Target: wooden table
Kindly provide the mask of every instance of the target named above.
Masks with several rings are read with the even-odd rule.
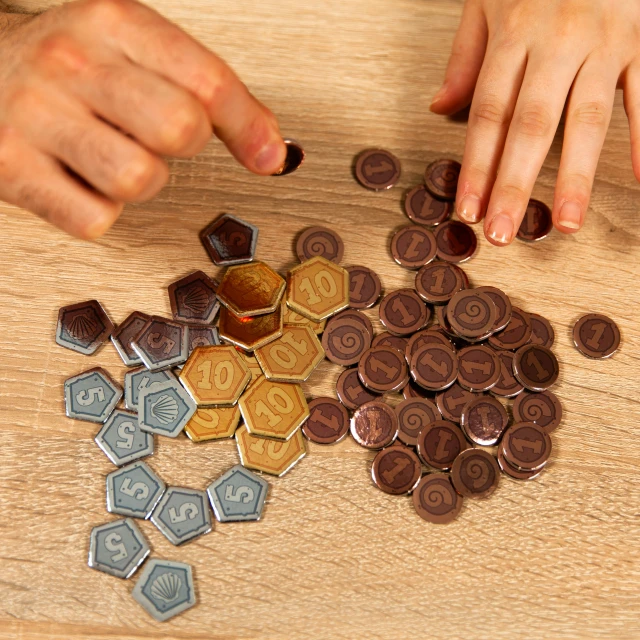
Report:
[[[62,393],[64,378],[98,364],[121,378],[125,370],[111,345],[89,359],[54,344],[54,326],[59,306],[97,297],[117,323],[135,309],[168,316],[167,284],[195,269],[217,274],[199,242],[197,232],[222,212],[232,212],[261,227],[258,256],[283,272],[294,264],[293,241],[302,227],[329,223],[346,241],[344,264],[365,264],[377,270],[387,291],[411,284],[414,276],[391,261],[387,245],[393,230],[407,222],[400,205],[404,190],[420,181],[426,162],[440,156],[462,156],[466,124],[429,114],[428,100],[439,85],[462,4],[454,0],[241,0],[193,1],[159,0],[154,5],[231,62],[254,92],[279,115],[283,132],[302,140],[309,158],[301,171],[287,178],[257,178],[237,166],[216,141],[194,160],[173,162],[171,183],[152,203],[128,208],[113,230],[95,244],[73,240],[24,211],[1,205],[0,353],[0,638],[112,639],[117,638],[381,638],[637,638],[640,634],[640,433],[638,428],[640,235],[639,190],[631,170],[626,118],[618,95],[585,229],[571,238],[555,232],[544,242],[496,249],[480,238],[478,253],[465,268],[474,283],[502,287],[516,303],[553,321],[562,371],[557,390],[567,416],[553,437],[554,451],[546,472],[534,483],[514,483],[505,478],[489,501],[467,501],[459,518],[448,526],[430,525],[416,516],[408,498],[387,496],[372,485],[369,474],[372,455],[349,440],[332,447],[310,446],[308,456],[282,479],[272,479],[266,514],[262,522],[217,525],[215,531],[184,547],[172,547],[148,521],[141,524],[153,547],[153,555],[193,564],[200,604],[168,623],[155,623],[129,595],[135,580],[123,581],[89,569],[86,563],[90,528],[112,518],[105,510],[104,478],[113,468],[93,440],[97,427],[65,418]],[[184,438],[159,440],[151,463],[167,483],[202,488],[239,459],[233,441],[196,445]],[[570,328],[588,310],[609,313],[620,325],[624,345],[610,361],[588,361],[570,345]],[[374,144],[390,149],[403,161],[400,185],[384,194],[365,191],[353,180],[350,167],[355,153]],[[534,195],[551,203],[560,150],[560,131],[542,171]],[[333,394],[339,368],[324,362],[306,386],[308,394]]]

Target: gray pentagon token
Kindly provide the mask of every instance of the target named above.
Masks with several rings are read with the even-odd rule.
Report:
[[[121,466],[152,454],[154,450],[154,444],[153,435],[141,430],[138,423],[138,417],[136,413],[117,409],[111,415],[95,437],[95,441],[114,465]]]
[[[123,390],[104,369],[97,367],[65,380],[64,386],[66,415],[70,418],[98,423],[103,423],[113,411],[123,394]]]
[[[165,369],[184,363],[188,358],[187,330],[184,324],[153,315],[142,329],[130,342],[133,349],[147,368],[153,371],[157,371]]]
[[[145,538],[133,520],[126,518],[95,527],[91,530],[88,566],[120,578],[127,578],[131,577],[149,554],[150,548]]]
[[[207,493],[217,520],[223,522],[259,520],[261,516],[268,490],[268,483],[241,465],[236,465],[208,486]]]
[[[140,393],[138,402],[139,408],[138,418],[141,429],[147,432],[174,438],[178,436],[188,422],[195,413],[197,406],[182,385],[175,379],[143,389]]]
[[[151,559],[146,564],[132,592],[134,599],[154,618],[158,621],[165,621],[195,605],[196,597],[191,565],[182,563],[156,559]]]
[[[138,397],[141,390],[156,384],[172,380],[177,380],[174,374],[169,370],[153,372],[143,366],[126,372],[124,380],[125,407],[130,410],[138,411]]]
[[[165,491],[166,485],[145,462],[139,461],[110,473],[107,477],[107,510],[112,513],[144,519],[148,519],[151,513]]]
[[[179,545],[201,535],[208,533],[212,530],[212,520],[206,493],[202,491],[179,487],[170,487],[166,492],[156,507],[150,519],[172,544]]]

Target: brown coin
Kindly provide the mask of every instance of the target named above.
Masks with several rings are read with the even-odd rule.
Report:
[[[380,393],[399,390],[407,384],[409,377],[407,366],[403,353],[391,347],[374,347],[365,352],[358,364],[358,374],[363,385],[372,391]]]
[[[371,338],[369,333],[364,329],[362,324],[354,320],[347,318],[338,319],[334,318],[328,322],[322,337],[322,343],[327,359],[336,364],[347,366],[357,363],[361,357],[371,346]]]
[[[518,239],[531,242],[540,240],[548,236],[553,227],[552,216],[551,211],[547,205],[537,200],[530,199],[526,211],[516,236]]]
[[[333,444],[343,439],[349,431],[349,416],[344,406],[334,399],[329,397],[318,397],[308,403],[309,411],[309,416],[302,426],[302,432],[310,441],[321,444]]]
[[[462,509],[463,498],[455,490],[448,475],[443,473],[431,473],[423,476],[418,485],[411,495],[414,507],[419,516],[429,522],[437,524],[445,524],[454,520]]]
[[[389,332],[398,335],[408,335],[422,328],[427,324],[431,312],[413,289],[399,289],[386,295],[381,302],[379,312],[381,322]]]
[[[455,488],[462,496],[472,498],[487,498],[493,493],[499,484],[500,474],[500,469],[495,457],[485,450],[477,449],[468,449],[460,453],[452,465],[451,479]]]
[[[526,389],[533,391],[544,391],[553,385],[557,380],[559,373],[559,364],[553,352],[545,347],[534,344],[529,344],[522,347],[516,352],[513,366],[515,377],[523,384]]]
[[[582,354],[590,358],[597,359],[603,359],[612,356],[618,349],[620,342],[620,332],[616,323],[605,315],[592,313],[584,316],[578,320],[573,330],[573,340],[576,347]]]
[[[333,316],[328,322],[346,319],[354,321],[361,325],[363,329],[369,336],[372,341],[374,333],[372,324],[369,318],[363,313],[357,310],[351,309],[346,309]]]
[[[492,328],[492,332],[500,331],[506,327],[511,317],[512,307],[510,300],[506,294],[496,287],[490,286],[475,287],[476,292],[482,293],[488,296],[494,304],[497,312],[496,319]]]
[[[403,387],[402,392],[404,399],[421,398],[429,399],[433,398],[433,392],[428,391],[420,386],[411,379],[408,384]]]
[[[372,466],[372,478],[377,487],[387,493],[394,495],[402,495],[411,492],[420,481],[422,470],[420,461],[415,453],[409,448],[402,445],[395,444],[392,446],[381,450],[374,459]]]
[[[493,387],[499,381],[501,370],[500,362],[494,350],[484,345],[471,345],[460,350],[458,354],[458,362],[459,366],[458,377],[458,381],[461,386],[473,392],[478,392],[487,391]]]
[[[376,304],[381,294],[382,289],[380,280],[376,273],[367,267],[361,266],[353,266],[346,269],[349,274],[349,306],[353,309],[364,309],[369,308]]]
[[[407,217],[417,224],[432,226],[437,225],[449,219],[453,211],[453,202],[435,198],[429,193],[424,185],[418,185],[406,194],[404,202],[404,207]]]
[[[338,234],[331,229],[320,226],[314,226],[304,230],[298,238],[296,245],[296,254],[301,263],[315,256],[321,256],[328,260],[338,263],[341,261],[344,253],[344,245],[342,240]]]
[[[357,157],[355,163],[355,175],[358,182],[365,187],[376,191],[389,189],[395,185],[400,177],[401,169],[400,161],[394,155],[387,151],[382,149],[368,149],[360,153]]]
[[[463,262],[471,258],[475,252],[477,247],[477,239],[474,231],[470,226],[462,222],[450,220],[437,227],[435,232],[437,251],[437,257],[441,260],[454,263],[458,263]]]
[[[461,338],[453,330],[448,320],[447,315],[447,305],[435,305],[435,313],[438,324],[437,328],[444,332],[445,335],[451,338],[456,339]]]
[[[340,401],[347,409],[354,410],[366,403],[377,399],[379,395],[370,391],[363,386],[358,375],[358,368],[350,368],[342,372],[338,379],[336,386],[336,392]]]
[[[543,428],[549,434],[558,427],[562,419],[562,406],[556,396],[550,391],[546,391],[539,393],[533,393],[527,391],[518,396],[513,405],[513,414],[515,422],[532,422]]]
[[[417,451],[419,456],[424,463],[440,470],[448,470],[459,453],[469,447],[468,443],[459,427],[451,422],[443,420],[436,420],[422,429],[419,433],[417,439]]]
[[[381,401],[370,401],[356,409],[351,420],[351,434],[358,444],[368,449],[381,449],[389,445],[396,439],[398,432],[398,424],[396,415],[393,408]]]
[[[464,389],[456,382],[444,391],[439,392],[436,396],[436,403],[443,417],[447,420],[457,423],[461,423],[461,416],[464,406],[479,395]]]
[[[402,352],[404,352],[408,343],[408,339],[400,336],[396,336],[388,332],[384,332],[376,336],[375,336],[371,344],[372,347],[385,346],[391,347],[397,349]]]
[[[483,446],[491,446],[496,444],[507,427],[509,419],[506,410],[498,400],[490,396],[484,395],[472,399],[463,409],[461,416],[461,426],[467,436],[473,443]]]
[[[454,383],[458,375],[458,356],[453,350],[445,346],[437,344],[426,344],[413,354],[410,364],[410,371],[413,378],[421,387],[433,391],[440,391]]]
[[[288,139],[284,139],[283,142],[285,143],[287,152],[283,166],[276,172],[272,176],[281,176],[290,174],[299,168],[304,161],[305,157],[305,152],[298,142]]]
[[[423,346],[427,344],[439,344],[449,348],[455,350],[454,346],[449,339],[441,329],[433,328],[422,330],[412,335],[406,344],[405,352],[405,356],[409,364],[412,356]]]
[[[427,189],[433,196],[447,200],[454,200],[456,193],[458,180],[461,167],[460,163],[451,159],[438,159],[428,165],[425,171],[425,185]]]
[[[126,366],[133,366],[141,364],[142,360],[135,352],[131,346],[131,340],[139,333],[151,317],[143,312],[134,311],[123,321],[111,335],[111,340]]]
[[[530,338],[530,342],[550,349],[553,345],[555,340],[555,333],[552,326],[548,320],[539,314],[531,313],[529,315],[531,321],[532,331]]]
[[[216,293],[219,284],[201,271],[197,271],[171,284],[168,289],[173,319],[185,322],[193,323],[212,324],[220,308],[220,304],[217,298]]]
[[[56,332],[56,341],[59,345],[86,355],[92,355],[104,342],[108,340],[114,329],[114,325],[100,304],[97,300],[90,300],[60,308],[58,318]]]
[[[507,461],[504,455],[502,448],[498,447],[497,455],[498,463],[501,470],[509,477],[516,480],[531,480],[536,478],[541,474],[544,469],[544,466],[539,469],[531,471],[524,471],[518,469]]]
[[[524,422],[511,425],[504,434],[501,445],[505,458],[510,464],[521,470],[532,471],[540,468],[546,464],[551,452],[551,438],[543,428],[532,422]]]
[[[456,265],[440,261],[435,261],[421,268],[416,276],[415,283],[415,287],[419,295],[427,302],[434,304],[442,304],[448,302],[455,293],[467,288],[465,275],[461,268]]]
[[[474,289],[468,289],[456,293],[449,302],[447,306],[447,319],[452,329],[462,337],[474,339],[484,336],[491,331],[495,323],[497,313],[496,307],[489,296]]]
[[[489,338],[489,342],[495,349],[515,350],[526,344],[529,340],[531,335],[531,322],[528,313],[516,307],[512,307],[512,313],[511,318],[505,329],[493,335]]]
[[[422,428],[435,421],[441,419],[441,415],[436,405],[430,400],[422,398],[409,398],[399,404],[394,408],[398,417],[399,430],[398,439],[405,444],[411,446],[415,446],[417,442],[417,436]]]
[[[200,232],[200,238],[203,245],[215,265],[225,266],[244,263],[252,261],[254,256],[258,237],[258,228],[232,215],[224,214],[215,220],[207,227]]]
[[[524,391],[524,387],[515,377],[513,373],[513,363],[515,355],[512,351],[496,350],[496,353],[500,362],[500,376],[498,382],[489,390],[493,395],[507,398],[511,398],[516,396]]]
[[[434,234],[429,230],[423,227],[416,225],[410,225],[399,230],[394,235],[391,242],[391,253],[394,260],[400,265],[409,269],[418,269],[434,260],[436,253],[436,244]]]

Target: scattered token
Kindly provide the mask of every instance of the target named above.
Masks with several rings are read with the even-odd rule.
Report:
[[[143,519],[148,519],[166,489],[166,485],[144,461],[136,461],[109,474],[106,479],[107,493],[107,510],[112,513]]]
[[[462,222],[450,220],[437,227],[435,232],[437,251],[437,257],[441,260],[454,263],[458,263],[463,262],[471,258],[475,252],[477,247],[477,239],[474,231],[470,226]]]
[[[498,447],[497,458],[500,469],[509,477],[516,480],[532,480],[538,477],[544,469],[544,466],[539,469],[531,471],[523,471],[510,464],[505,458],[504,453],[501,447]]]
[[[195,271],[189,275],[171,284],[168,289],[171,308],[174,320],[193,323],[212,324],[219,310],[220,306],[216,293],[219,284],[213,280],[202,271]]]
[[[302,426],[302,433],[311,441],[320,444],[333,444],[339,442],[347,435],[350,426],[348,413],[343,405],[334,399],[327,397],[318,397],[309,402],[309,416]]]
[[[305,157],[305,152],[301,145],[296,141],[289,139],[282,140],[284,141],[286,148],[286,154],[283,166],[276,172],[272,176],[280,176],[287,175],[294,172],[303,164]]]
[[[541,315],[534,313],[529,313],[529,317],[531,322],[532,332],[530,338],[530,342],[550,349],[553,345],[555,340],[555,332],[549,321]]]
[[[487,294],[481,293],[474,289],[459,291],[452,297],[447,306],[447,319],[451,327],[457,334],[466,339],[478,339],[490,333],[496,321],[497,310],[495,305]]]
[[[458,376],[458,356],[453,350],[443,345],[435,344],[425,344],[411,358],[410,367],[411,377],[422,387],[431,391],[439,391],[445,389],[453,384]]]
[[[616,352],[620,344],[620,332],[616,323],[605,315],[592,313],[584,316],[579,319],[573,329],[573,340],[576,347],[582,354],[590,358],[597,359],[603,359],[608,358]]]
[[[488,498],[498,486],[500,477],[500,469],[495,457],[485,450],[477,449],[467,449],[459,454],[452,466],[451,479],[456,491],[465,497],[474,498]]]
[[[184,363],[188,356],[187,329],[183,324],[156,316],[152,316],[130,343],[133,349],[142,360],[145,366],[151,371],[157,371]]]
[[[530,242],[534,242],[547,237],[553,228],[552,216],[551,211],[547,205],[537,200],[530,199],[525,212],[523,219],[516,235],[518,239]]]
[[[550,391],[545,391],[541,393],[534,393],[526,391],[517,397],[513,405],[513,417],[516,422],[533,422],[549,433],[556,429],[559,425],[562,419],[562,407],[556,396]]]
[[[434,304],[442,304],[448,302],[453,296],[457,292],[467,288],[463,270],[452,263],[437,261],[422,267],[416,276],[415,284],[416,290],[420,296],[427,302]]]
[[[228,267],[217,290],[218,300],[234,314],[242,318],[274,313],[279,307],[285,288],[285,282],[283,278],[267,265],[261,262],[252,262],[252,263]]]
[[[491,396],[482,395],[473,399],[464,406],[461,415],[461,426],[468,439],[477,445],[486,446],[491,446],[497,443],[508,425],[509,420],[507,412],[501,403]]]
[[[528,313],[516,307],[512,307],[512,315],[506,327],[501,331],[496,333],[489,338],[489,344],[497,349],[512,350],[517,350],[528,342],[531,336],[531,321]]]
[[[123,390],[104,369],[97,367],[67,379],[64,384],[64,391],[66,415],[70,418],[98,423],[104,423],[113,411],[123,394]]]
[[[418,185],[408,192],[404,201],[404,209],[407,217],[417,224],[432,226],[438,225],[448,220],[453,212],[453,203],[448,201],[435,198],[429,193],[424,185]]]
[[[113,324],[100,304],[96,299],[63,307],[59,311],[56,332],[56,342],[61,346],[86,355],[93,355],[103,343],[108,340],[114,329]]]
[[[232,215],[225,214],[215,220],[210,225],[200,232],[200,239],[211,260],[218,266],[227,266],[251,262],[254,258],[258,237],[258,228]]]
[[[323,333],[326,323],[326,319],[318,322],[313,321],[306,317],[296,312],[285,304],[282,305],[283,312],[283,320],[284,324],[291,324],[308,326],[318,335]]]
[[[490,390],[499,380],[501,372],[501,364],[494,350],[484,345],[471,345],[460,350],[458,354],[458,383],[464,388],[473,392],[481,392]]]
[[[187,331],[187,336],[188,352],[190,356],[196,347],[210,346],[216,346],[221,344],[218,329],[219,328],[210,326],[189,324],[185,324]]]
[[[191,418],[184,427],[184,431],[191,441],[198,443],[213,440],[225,439],[233,437],[238,426],[241,414],[238,405],[230,407],[220,407],[198,408]]]
[[[407,335],[424,327],[428,322],[430,315],[430,311],[413,289],[400,289],[387,294],[381,301],[379,312],[381,322],[389,332],[399,335]]]
[[[178,436],[195,413],[197,408],[195,402],[180,384],[174,379],[169,381],[150,386],[140,391],[138,404],[139,408],[138,421],[141,429],[146,432],[173,438]]]
[[[423,227],[416,225],[410,225],[401,229],[394,234],[391,243],[391,254],[394,260],[401,266],[410,269],[418,269],[434,260],[436,253],[436,244],[435,237],[431,231]]]
[[[469,445],[461,429],[453,423],[445,420],[437,420],[424,427],[419,433],[417,439],[417,451],[420,458],[424,463],[440,470],[449,470],[454,461],[461,451],[467,449]]]
[[[416,446],[418,436],[420,431],[429,424],[437,420],[440,420],[442,416],[436,405],[430,400],[423,398],[409,398],[394,407],[398,418],[399,431],[398,438],[403,444],[410,446]]]
[[[358,363],[361,357],[371,347],[371,335],[366,331],[361,323],[347,318],[340,318],[336,316],[329,321],[322,337],[322,346],[327,359],[336,364],[347,366]]]
[[[347,409],[354,410],[366,403],[377,399],[378,395],[365,388],[360,380],[357,368],[351,368],[342,372],[337,381],[336,386],[336,392],[340,401]]]
[[[124,380],[125,398],[125,407],[130,410],[138,412],[138,399],[140,391],[150,386],[171,380],[176,380],[175,375],[169,370],[158,371],[154,372],[150,371],[145,367],[140,367],[126,372]]]
[[[388,405],[381,401],[372,401],[364,404],[356,409],[351,421],[350,430],[355,441],[362,446],[369,449],[381,449],[391,444],[396,438],[398,434],[398,423],[395,411]]]
[[[256,350],[277,339],[283,334],[283,306],[279,305],[273,313],[246,318],[240,318],[225,308],[221,309],[219,323],[219,334],[222,339],[248,351]]]
[[[367,149],[358,155],[355,162],[355,174],[356,178],[361,185],[367,188],[377,191],[389,189],[395,185],[400,177],[401,169],[400,161],[394,155],[387,151],[382,149]]]
[[[448,474],[440,473],[430,473],[423,476],[412,495],[412,499],[415,510],[422,519],[435,524],[445,524],[454,520],[461,510],[463,499],[455,490]]]
[[[327,322],[327,327],[330,322],[335,322],[344,319],[349,319],[355,321],[361,325],[368,335],[370,340],[373,340],[374,332],[371,321],[365,314],[360,311],[352,309],[347,309],[342,311],[341,311],[334,316]]]
[[[428,191],[435,197],[451,201],[455,199],[459,175],[461,167],[460,163],[451,159],[438,159],[429,164],[426,168],[425,173],[425,185]]]
[[[170,487],[165,492],[153,511],[150,520],[172,544],[179,545],[205,534],[209,533],[212,529],[212,521],[208,498],[206,492],[188,488],[178,487]]]
[[[419,331],[415,333],[409,338],[404,351],[408,363],[410,363],[413,355],[415,353],[423,346],[427,344],[438,344],[453,350],[454,348],[451,342],[441,330],[436,328],[432,328]]]
[[[131,340],[141,331],[144,326],[150,319],[149,315],[136,311],[134,311],[123,321],[111,335],[111,340],[122,360],[125,365],[130,367],[142,364],[142,360],[134,350],[131,345]]]
[[[442,415],[447,420],[457,423],[461,423],[461,417],[464,406],[479,395],[464,389],[456,382],[445,390],[436,394],[436,404]]]
[[[490,393],[495,396],[510,398],[516,397],[524,391],[524,387],[515,377],[513,373],[513,364],[515,355],[512,351],[496,350],[496,354],[500,362],[500,376],[497,383],[490,389]]]
[[[409,379],[407,365],[403,353],[391,347],[376,347],[368,349],[361,357],[358,364],[358,374],[362,383],[366,388],[378,393],[401,390],[407,383]]]
[[[359,266],[353,266],[346,269],[349,275],[349,307],[356,309],[365,309],[374,306],[377,302],[381,294],[382,288],[380,280],[376,273],[367,267]]]
[[[559,373],[559,364],[553,352],[546,348],[535,344],[529,344],[522,347],[516,352],[513,365],[514,373],[519,382],[523,384],[525,388],[531,391],[544,391],[553,385],[557,380]]]
[[[394,348],[402,352],[405,352],[408,343],[408,339],[400,336],[396,336],[388,332],[384,332],[374,337],[372,341],[371,347],[385,346]]]
[[[506,327],[511,318],[512,310],[512,306],[510,300],[506,294],[496,287],[490,286],[475,287],[476,292],[484,294],[490,298],[496,308],[496,319],[490,331],[495,332],[500,331]]]
[[[283,476],[305,456],[306,452],[305,442],[300,430],[296,430],[291,438],[286,441],[256,436],[249,433],[244,424],[236,432],[235,436],[241,462],[244,467],[277,476]]]
[[[260,520],[268,491],[268,483],[262,478],[240,465],[235,465],[207,487],[207,493],[216,518],[220,522],[256,521]]]
[[[395,445],[381,450],[374,459],[372,466],[372,478],[377,487],[386,493],[393,495],[401,495],[409,493],[416,487],[421,478],[422,471],[420,461],[416,454],[408,447],[401,445]]]
[[[154,441],[152,435],[141,430],[138,421],[137,413],[117,409],[111,415],[95,437],[95,441],[112,463],[118,467],[153,454],[154,450]]]
[[[299,236],[296,245],[296,253],[301,263],[316,256],[320,256],[330,261],[338,263],[341,261],[344,253],[344,243],[338,234],[331,229],[320,226],[316,226],[305,229]]]
[[[551,451],[551,440],[547,432],[537,424],[530,422],[512,424],[506,431],[501,442],[501,449],[507,462],[518,469],[525,471],[534,471],[544,466],[549,458]]]

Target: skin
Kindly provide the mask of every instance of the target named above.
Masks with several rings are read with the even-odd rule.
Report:
[[[74,236],[90,240],[101,236],[117,220],[125,203],[151,200],[168,181],[168,169],[164,157],[192,157],[201,151],[214,134],[243,166],[260,175],[271,175],[282,166],[286,152],[274,115],[252,95],[226,63],[153,10],[133,0],[79,0],[31,17],[0,12],[0,199],[32,211]]]
[[[484,219],[484,232],[489,242],[502,247],[512,241],[520,225],[536,179],[553,140],[561,115],[565,117],[563,145],[552,210],[555,228],[565,233],[576,233],[584,223],[598,160],[611,116],[616,88],[622,88],[631,134],[633,170],[640,181],[640,2],[633,0],[466,0],[443,84],[434,97],[430,110],[439,114],[451,114],[471,104],[465,148],[456,199],[456,212],[464,222],[475,223]]]

